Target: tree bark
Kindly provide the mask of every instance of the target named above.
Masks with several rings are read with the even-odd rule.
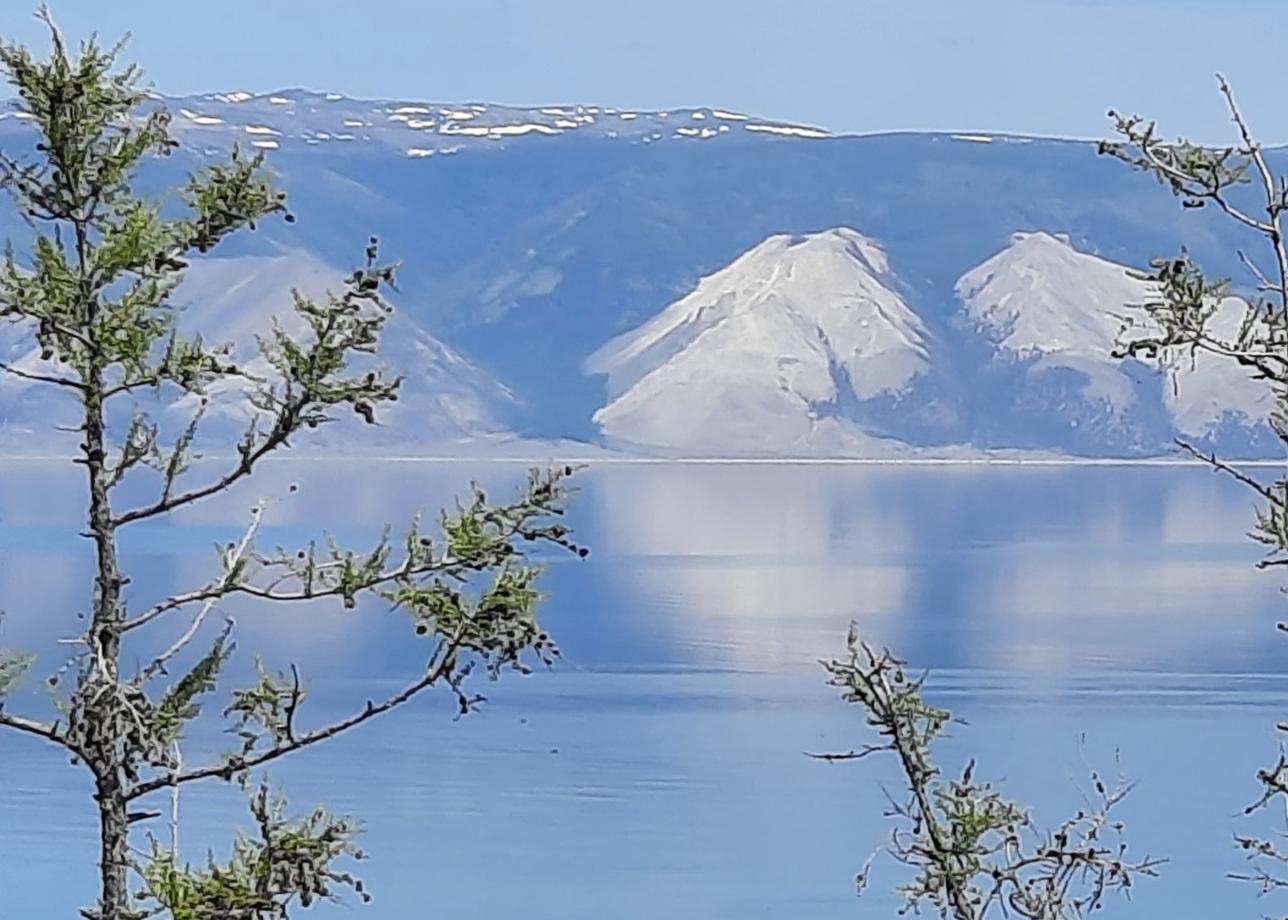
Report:
[[[108,493],[104,421],[98,396],[101,391],[102,373],[96,366],[89,384],[94,391],[87,398],[84,455],[89,477],[90,500],[88,528],[95,544],[97,568],[94,590],[90,640],[93,658],[90,672],[94,695],[85,716],[98,721],[94,744],[90,752],[96,782],[100,821],[100,893],[99,920],[128,920],[131,916],[127,879],[129,863],[123,750],[120,743],[125,716],[118,698],[121,618],[120,597],[121,577]]]
[[[105,360],[94,328],[100,307],[89,277],[88,234],[84,221],[76,222],[76,248],[89,350],[84,376],[84,439],[82,448],[89,486],[88,534],[95,544],[96,572],[91,605],[92,614],[87,639],[91,659],[80,688],[84,706],[83,717],[89,722],[90,740],[86,753],[95,778],[100,820],[100,883],[99,920],[131,920],[133,913],[130,908],[128,885],[129,868],[125,744],[127,714],[120,693],[119,663],[123,612],[120,602],[121,577],[109,493],[106,428],[104,412]]]
[[[119,778],[109,776],[98,779],[96,799],[99,807],[100,827],[100,897],[98,920],[130,920],[134,915],[129,906],[128,875],[129,866],[126,804],[120,786]]]

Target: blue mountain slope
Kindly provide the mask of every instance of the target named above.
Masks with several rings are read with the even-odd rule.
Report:
[[[342,175],[392,204],[363,209],[366,222],[378,221],[389,250],[408,259],[402,278],[418,316],[525,396],[537,410],[534,418],[566,435],[586,436],[603,392],[580,378],[581,363],[601,343],[658,312],[705,276],[770,235],[852,226],[881,241],[927,323],[945,338],[959,337],[949,323],[959,308],[952,289],[959,276],[1003,248],[1015,230],[1046,229],[1067,233],[1077,247],[1135,265],[1187,245],[1197,257],[1233,274],[1234,231],[1208,215],[1182,214],[1173,199],[1147,178],[1097,156],[1090,144],[1057,142],[978,144],[936,136],[894,136],[693,146],[611,147],[578,139],[547,139],[483,158],[386,164],[380,169],[360,158],[278,158],[302,218],[298,232],[311,246],[338,260],[357,245],[363,230],[342,233],[334,217],[337,200],[322,190]],[[990,417],[989,402],[966,407],[965,435],[972,416]]]
[[[711,109],[621,119],[601,109],[578,129],[554,128],[563,115],[490,106],[464,122],[505,127],[540,122],[551,132],[490,136],[444,136],[439,105],[414,143],[459,150],[412,156],[406,121],[384,124],[409,103],[372,103],[286,93],[298,124],[274,115],[288,106],[265,101],[169,100],[170,108],[214,113],[220,124],[181,126],[185,149],[144,178],[160,189],[221,144],[273,141],[268,160],[289,191],[297,224],[270,222],[231,251],[251,255],[299,248],[340,269],[358,257],[369,233],[379,234],[384,256],[403,259],[398,306],[404,315],[516,393],[524,410],[510,416],[519,433],[545,437],[598,438],[592,416],[608,399],[602,378],[584,372],[585,360],[607,341],[646,322],[710,275],[771,236],[853,227],[885,248],[894,285],[935,342],[936,378],[950,380],[951,398],[936,396],[950,411],[919,415],[908,406],[866,407],[871,432],[925,445],[1025,446],[1099,454],[1149,453],[1164,449],[1174,430],[1161,408],[1164,381],[1148,368],[1136,368],[1142,408],[1115,429],[1094,423],[1097,410],[1078,398],[1083,379],[1069,366],[1046,375],[1040,392],[1020,362],[998,362],[996,344],[966,321],[955,287],[960,277],[1006,248],[1017,230],[1067,234],[1072,248],[1134,266],[1185,247],[1212,269],[1242,278],[1233,253],[1249,241],[1215,214],[1182,211],[1167,190],[1080,142],[998,137],[986,142],[930,133],[821,138],[747,130],[743,121],[716,118]],[[343,142],[316,140],[321,127],[359,112],[384,132]],[[1268,451],[1274,444],[1234,423],[1213,437],[1223,445]],[[25,125],[0,120],[0,144],[22,143]],[[706,138],[681,133],[720,123],[733,127]],[[5,212],[0,227],[16,230],[15,215]],[[245,133],[263,123],[277,135]],[[843,397],[834,411],[848,413]]]

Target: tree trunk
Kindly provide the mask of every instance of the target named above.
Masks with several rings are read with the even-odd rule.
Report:
[[[127,876],[129,864],[128,856],[126,804],[120,784],[115,777],[105,777],[98,781],[96,798],[99,807],[100,825],[100,890],[99,920],[130,920],[134,915],[130,908]]]
[[[119,694],[120,680],[119,669],[122,611],[120,603],[121,576],[109,497],[104,416],[101,401],[103,372],[96,355],[85,378],[90,389],[85,398],[85,417],[83,453],[89,482],[88,534],[95,543],[96,573],[92,601],[92,617],[87,638],[92,656],[86,684],[80,689],[90,691],[85,716],[94,722],[93,742],[88,753],[95,776],[100,820],[100,896],[98,920],[129,920],[135,913],[131,910],[128,887],[129,856],[124,751],[121,741],[128,727]]]

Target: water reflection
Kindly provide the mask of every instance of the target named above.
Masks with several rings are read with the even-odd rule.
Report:
[[[1259,549],[1245,539],[1251,505],[1241,488],[1202,470],[816,466],[779,466],[600,465],[583,472],[571,521],[593,556],[551,560],[547,619],[568,658],[555,672],[490,685],[488,707],[455,725],[445,699],[401,711],[276,770],[300,808],[322,798],[367,818],[372,908],[319,907],[314,916],[414,917],[434,910],[462,916],[748,918],[893,916],[896,869],[882,867],[867,906],[853,903],[851,873],[883,838],[881,781],[893,780],[889,763],[835,768],[804,759],[802,750],[852,747],[864,734],[860,719],[825,689],[815,659],[839,652],[848,620],[935,672],[932,687],[971,721],[946,746],[949,764],[978,753],[983,770],[1053,819],[1078,799],[1066,776],[1080,767],[1079,734],[1088,733],[1088,756],[1102,765],[1121,746],[1129,772],[1145,781],[1125,812],[1142,847],[1174,857],[1165,882],[1145,887],[1134,910],[1110,909],[1107,916],[1196,916],[1258,908],[1221,877],[1238,863],[1228,844],[1254,768],[1274,753],[1272,726],[1286,706],[1284,651],[1272,628],[1283,608],[1276,578],[1253,568]],[[522,480],[522,465],[354,464],[276,464],[228,498],[131,531],[123,544],[136,606],[211,575],[214,543],[236,538],[251,503],[299,481],[299,496],[274,506],[264,534],[290,547],[329,524],[343,541],[372,540],[382,524],[448,504],[472,475],[499,495]],[[87,591],[88,555],[75,533],[80,510],[77,472],[32,465],[0,467],[0,598],[11,615],[3,637],[58,661],[54,637],[74,628]],[[83,777],[35,743],[0,734],[8,783],[0,801],[0,882],[13,916],[69,916],[90,897],[93,844]],[[312,721],[323,722],[412,676],[424,655],[400,618],[374,605],[349,613],[324,604],[273,610],[232,604],[242,647],[280,665],[293,658],[313,680]],[[236,791],[210,786],[185,798],[192,858],[208,843],[222,850]],[[168,623],[154,644],[181,628]],[[18,702],[41,705],[31,689]]]

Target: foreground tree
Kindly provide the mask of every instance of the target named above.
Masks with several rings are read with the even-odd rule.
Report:
[[[493,505],[479,488],[429,536],[414,519],[400,538],[353,550],[329,540],[297,549],[260,549],[256,539],[266,507],[257,504],[240,539],[219,550],[219,571],[205,584],[137,608],[121,595],[129,577],[117,560],[122,529],[222,495],[301,433],[349,411],[369,421],[396,396],[400,379],[372,361],[389,308],[380,292],[393,281],[393,266],[378,263],[375,239],[340,293],[316,300],[291,292],[305,332],[295,337],[280,323],[258,345],[272,372],[259,375],[233,362],[231,349],[177,333],[170,297],[194,254],[206,253],[232,233],[276,214],[293,220],[258,156],[232,155],[192,175],[179,194],[183,214],[163,218],[163,202],[143,199],[131,189],[136,170],[150,156],[166,156],[175,146],[166,112],[150,104],[134,67],[117,68],[120,45],[106,50],[90,40],[71,52],[43,8],[52,43],[51,57],[39,61],[22,45],[0,42],[0,61],[39,137],[34,160],[0,154],[0,178],[32,228],[30,258],[20,259],[10,246],[0,267],[0,317],[29,331],[43,361],[0,365],[0,370],[66,392],[83,410],[77,458],[89,482],[86,527],[96,562],[86,627],[70,665],[47,678],[61,717],[50,723],[6,709],[5,697],[33,666],[32,655],[0,650],[0,725],[56,744],[92,773],[99,819],[101,894],[85,918],[116,920],[166,914],[178,920],[257,920],[284,917],[294,901],[306,906],[347,886],[367,899],[362,883],[341,863],[358,856],[355,821],[320,810],[292,820],[256,768],[357,726],[435,687],[446,688],[463,714],[482,698],[465,686],[472,670],[528,669],[527,661],[551,663],[558,650],[536,621],[538,567],[525,562],[522,547],[549,544],[584,554],[561,523],[571,468],[532,472],[516,501]],[[305,688],[297,669],[260,672],[254,685],[234,690],[223,713],[241,742],[237,749],[205,764],[183,757],[184,729],[197,717],[234,650],[231,620],[212,639],[202,627],[222,600],[298,603],[330,598],[351,608],[366,594],[407,611],[411,629],[428,644],[424,671],[391,697],[367,701],[338,722],[312,727],[303,725]],[[177,842],[179,789],[210,777],[254,787],[249,802],[258,835],[239,838],[229,860],[195,868],[182,861]],[[191,461],[209,390],[232,383],[241,387],[256,410],[228,467],[204,480]],[[194,395],[200,408],[173,439],[139,404],[118,431],[111,408],[145,393],[162,403]],[[135,670],[126,669],[126,646],[149,627],[179,620],[179,637]],[[163,812],[147,800],[170,795],[170,841],[135,847],[131,832]],[[152,499],[122,508],[117,487],[136,477],[156,487]]]
[[[1107,893],[1128,892],[1138,877],[1155,875],[1161,859],[1128,859],[1122,836],[1123,824],[1109,815],[1132,787],[1120,777],[1112,787],[1095,771],[1090,777],[1093,793],[1085,798],[1085,807],[1051,831],[1039,832],[1024,805],[1004,799],[994,785],[974,778],[975,760],[969,762],[958,779],[943,780],[930,750],[952,720],[951,712],[926,702],[921,693],[926,676],[911,676],[903,662],[886,649],[879,651],[860,637],[857,626],[850,627],[846,657],[823,662],[831,685],[840,689],[844,700],[860,706],[881,740],[847,752],[810,755],[830,762],[856,760],[880,753],[894,754],[899,764],[904,792],[891,796],[886,816],[897,819],[886,852],[914,872],[913,880],[897,887],[905,902],[900,914],[926,907],[954,920],[978,920],[1007,913],[1031,920],[1081,918],[1100,908]],[[860,892],[866,887],[871,860],[856,877]]]
[[[1125,317],[1117,356],[1131,356],[1170,368],[1197,357],[1233,363],[1266,385],[1273,401],[1267,422],[1288,450],[1288,243],[1283,220],[1288,208],[1288,178],[1275,174],[1262,144],[1256,140],[1225,78],[1216,77],[1234,126],[1235,144],[1213,149],[1182,139],[1170,142],[1162,139],[1154,122],[1109,111],[1119,140],[1101,143],[1099,151],[1153,175],[1179,198],[1186,209],[1215,208],[1247,232],[1250,242],[1260,243],[1260,253],[1236,252],[1249,281],[1237,291],[1247,304],[1236,330],[1215,322],[1219,307],[1234,290],[1229,279],[1210,276],[1185,253],[1154,260],[1143,276],[1152,282],[1154,296]],[[1178,448],[1225,472],[1255,492],[1262,502],[1250,536],[1268,548],[1260,567],[1288,566],[1288,476],[1261,478],[1220,457],[1179,439]],[[1288,855],[1280,843],[1254,835],[1236,835],[1237,846],[1248,855],[1250,870],[1230,877],[1256,882],[1264,894],[1288,886],[1284,873]],[[1282,808],[1288,820],[1288,762],[1282,747],[1274,764],[1256,772],[1261,794],[1245,810],[1246,815],[1268,807]],[[1287,720],[1276,727],[1288,734]],[[1277,629],[1288,632],[1288,624],[1280,622]]]

